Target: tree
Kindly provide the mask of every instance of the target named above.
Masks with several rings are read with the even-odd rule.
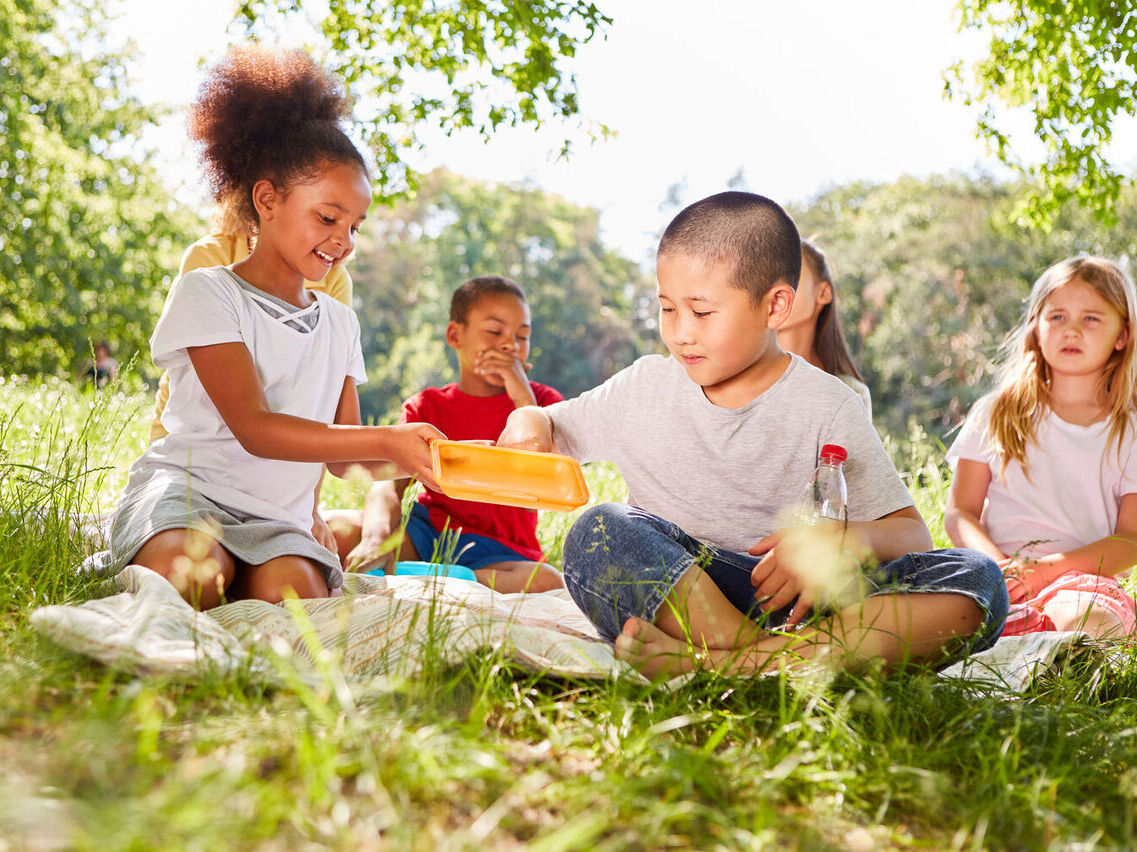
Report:
[[[986,56],[966,71],[960,62],[948,71],[946,93],[979,110],[976,132],[990,143],[999,159],[1028,176],[1037,188],[1018,206],[1031,222],[1050,223],[1066,201],[1076,201],[1094,211],[1106,223],[1114,222],[1123,176],[1105,159],[1117,117],[1134,114],[1137,100],[1137,14],[1131,3],[1105,0],[960,0],[961,30],[976,30],[991,34]],[[1045,145],[1046,157],[1042,164],[1023,164],[1008,130],[1008,111],[1029,111],[1034,121],[1034,135]]]
[[[558,196],[526,186],[504,186],[482,183],[437,170],[426,176],[415,196],[389,209],[379,209],[367,222],[350,269],[356,282],[356,301],[370,381],[359,390],[366,416],[388,421],[397,416],[401,400],[425,386],[454,381],[457,369],[442,338],[448,319],[450,293],[468,277],[496,273],[514,278],[526,290],[534,317],[533,376],[571,396],[592,387],[658,344],[650,322],[650,284],[637,264],[614,253],[601,242],[596,211],[571,204]]]
[[[302,23],[322,40],[323,62],[350,87],[370,117],[363,119],[363,130],[379,164],[378,179],[381,189],[398,192],[411,174],[405,156],[420,147],[416,128],[428,122],[448,133],[471,128],[488,141],[495,129],[522,124],[538,126],[548,119],[570,119],[579,113],[575,77],[563,64],[612,22],[593,3],[582,0],[529,0],[519,3],[487,0],[325,0],[326,11],[318,26],[308,20],[302,0],[243,0],[237,12],[252,35],[294,29]],[[597,123],[592,135],[608,135],[608,129]],[[566,139],[560,153],[566,156],[571,145]]]
[[[1137,191],[1123,190],[1116,207],[1119,225],[1104,230],[1090,212],[1071,202],[1056,211],[1051,229],[1021,227],[1009,214],[1037,191],[1037,187],[958,175],[925,179],[904,178],[892,184],[859,183],[827,189],[811,201],[791,210],[804,236],[814,236],[827,253],[834,276],[839,308],[850,346],[872,390],[874,418],[883,431],[903,437],[913,421],[935,437],[944,437],[980,396],[992,388],[1000,344],[1021,319],[1025,301],[1034,280],[1055,261],[1082,252],[1106,255],[1123,263],[1137,255]]]
[[[125,92],[125,57],[98,47],[104,42],[106,18],[97,0],[0,0],[0,152],[0,362],[5,372],[37,374],[73,371],[90,355],[92,339],[108,338],[120,359],[143,351],[179,253],[194,225],[193,218],[178,210],[146,161],[132,154],[135,141],[154,116]]]

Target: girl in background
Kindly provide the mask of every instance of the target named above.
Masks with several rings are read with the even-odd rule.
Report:
[[[859,395],[871,419],[871,397],[863,376],[851,357],[842,329],[837,309],[835,291],[824,253],[809,240],[802,240],[802,266],[791,314],[787,321],[778,331],[778,343],[782,349],[799,355],[813,365],[841,379]]]
[[[361,427],[356,382],[364,379],[358,322],[351,309],[324,294],[306,291],[304,282],[322,279],[348,256],[372,199],[365,161],[340,126],[351,108],[338,83],[302,53],[236,48],[209,71],[190,112],[190,136],[201,145],[203,165],[216,199],[227,201],[242,220],[256,222],[257,241],[248,257],[232,265],[191,270],[173,287],[151,339],[152,360],[170,373],[170,395],[161,420],[168,434],[153,442],[133,466],[112,525],[112,558],[116,567],[132,561],[169,578],[187,601],[206,609],[225,597],[277,601],[290,592],[302,597],[322,597],[341,589],[342,575],[338,557],[311,535],[313,494],[324,464],[337,476],[354,463],[381,470],[388,459],[433,487],[428,442],[442,434],[426,424],[391,427]]]
[[[1117,580],[1137,563],[1137,450],[1134,445],[1137,374],[1134,352],[1135,295],[1133,282],[1117,266],[1101,258],[1077,256],[1047,269],[1032,288],[1025,323],[1008,338],[997,390],[976,403],[947,456],[955,469],[944,525],[954,545],[980,550],[1001,563],[1013,607],[1003,635],[1049,630],[1083,630],[1097,637],[1128,636],[1137,625],[1134,601]]]

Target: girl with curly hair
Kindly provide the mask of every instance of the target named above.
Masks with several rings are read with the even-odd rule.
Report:
[[[286,594],[316,598],[338,593],[343,581],[339,558],[312,537],[312,500],[323,466],[341,477],[354,464],[389,475],[391,464],[432,486],[428,443],[442,434],[424,423],[390,427],[362,427],[356,383],[365,379],[357,319],[350,308],[303,285],[323,278],[348,256],[372,200],[366,163],[341,126],[351,107],[338,82],[303,53],[240,46],[210,68],[189,113],[189,136],[200,145],[203,167],[216,201],[257,236],[250,255],[234,264],[191,270],[173,287],[150,341],[154,364],[169,371],[170,395],[160,419],[167,434],[152,443],[133,466],[112,525],[112,564],[137,563],[167,577],[190,603],[204,609],[227,599],[281,600]]]

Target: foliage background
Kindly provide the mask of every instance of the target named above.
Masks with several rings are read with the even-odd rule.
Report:
[[[1025,301],[1034,280],[1050,265],[1075,253],[1102,253],[1129,270],[1135,253],[1134,228],[1137,223],[1137,194],[1129,187],[1118,196],[1116,226],[1105,227],[1088,211],[1070,203],[1057,210],[1050,228],[1039,227],[1012,215],[1037,188],[1029,183],[1002,183],[981,175],[949,175],[924,179],[904,178],[893,183],[835,186],[802,205],[790,208],[804,236],[813,236],[829,254],[847,337],[872,389],[877,427],[891,435],[906,436],[914,422],[936,438],[942,438],[980,395],[990,389],[1000,344],[1022,317]]]
[[[62,3],[51,0],[0,0],[0,231],[0,364],[4,373],[63,374],[78,372],[93,351],[90,341],[105,338],[116,344],[121,361],[143,352],[180,252],[201,224],[195,214],[178,207],[147,161],[136,154],[136,140],[156,115],[126,91],[126,56],[104,49],[108,21],[98,2]]]

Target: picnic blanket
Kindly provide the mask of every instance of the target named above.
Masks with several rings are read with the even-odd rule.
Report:
[[[112,666],[141,673],[190,674],[203,666],[224,672],[248,669],[269,674],[274,668],[269,657],[292,656],[301,670],[310,668],[321,654],[332,654],[347,678],[362,680],[379,675],[413,677],[428,657],[455,664],[486,649],[494,649],[508,662],[529,670],[586,678],[605,678],[626,669],[564,591],[529,594],[501,594],[477,583],[453,578],[381,577],[348,573],[343,597],[270,604],[252,600],[238,601],[198,613],[183,600],[171,584],[150,570],[131,564],[110,580],[113,594],[76,605],[44,606],[31,614],[35,629],[64,647]]]
[[[487,651],[524,670],[587,679],[641,675],[613,656],[612,646],[600,639],[590,623],[564,590],[534,594],[501,594],[479,584],[455,578],[379,577],[348,573],[343,597],[273,604],[239,600],[202,613],[191,608],[165,579],[141,566],[129,566],[110,581],[112,594],[75,605],[44,606],[31,614],[34,628],[64,647],[110,666],[142,674],[159,673],[197,676],[205,667],[224,672],[243,670],[278,677],[281,659],[291,659],[299,673],[313,673],[321,660],[333,659],[347,680],[362,682],[378,677],[414,677],[428,658],[454,664]],[[940,672],[942,677],[966,679],[984,687],[1018,693],[1084,638],[1079,633],[1042,633],[1001,639],[992,649],[972,656]]]

